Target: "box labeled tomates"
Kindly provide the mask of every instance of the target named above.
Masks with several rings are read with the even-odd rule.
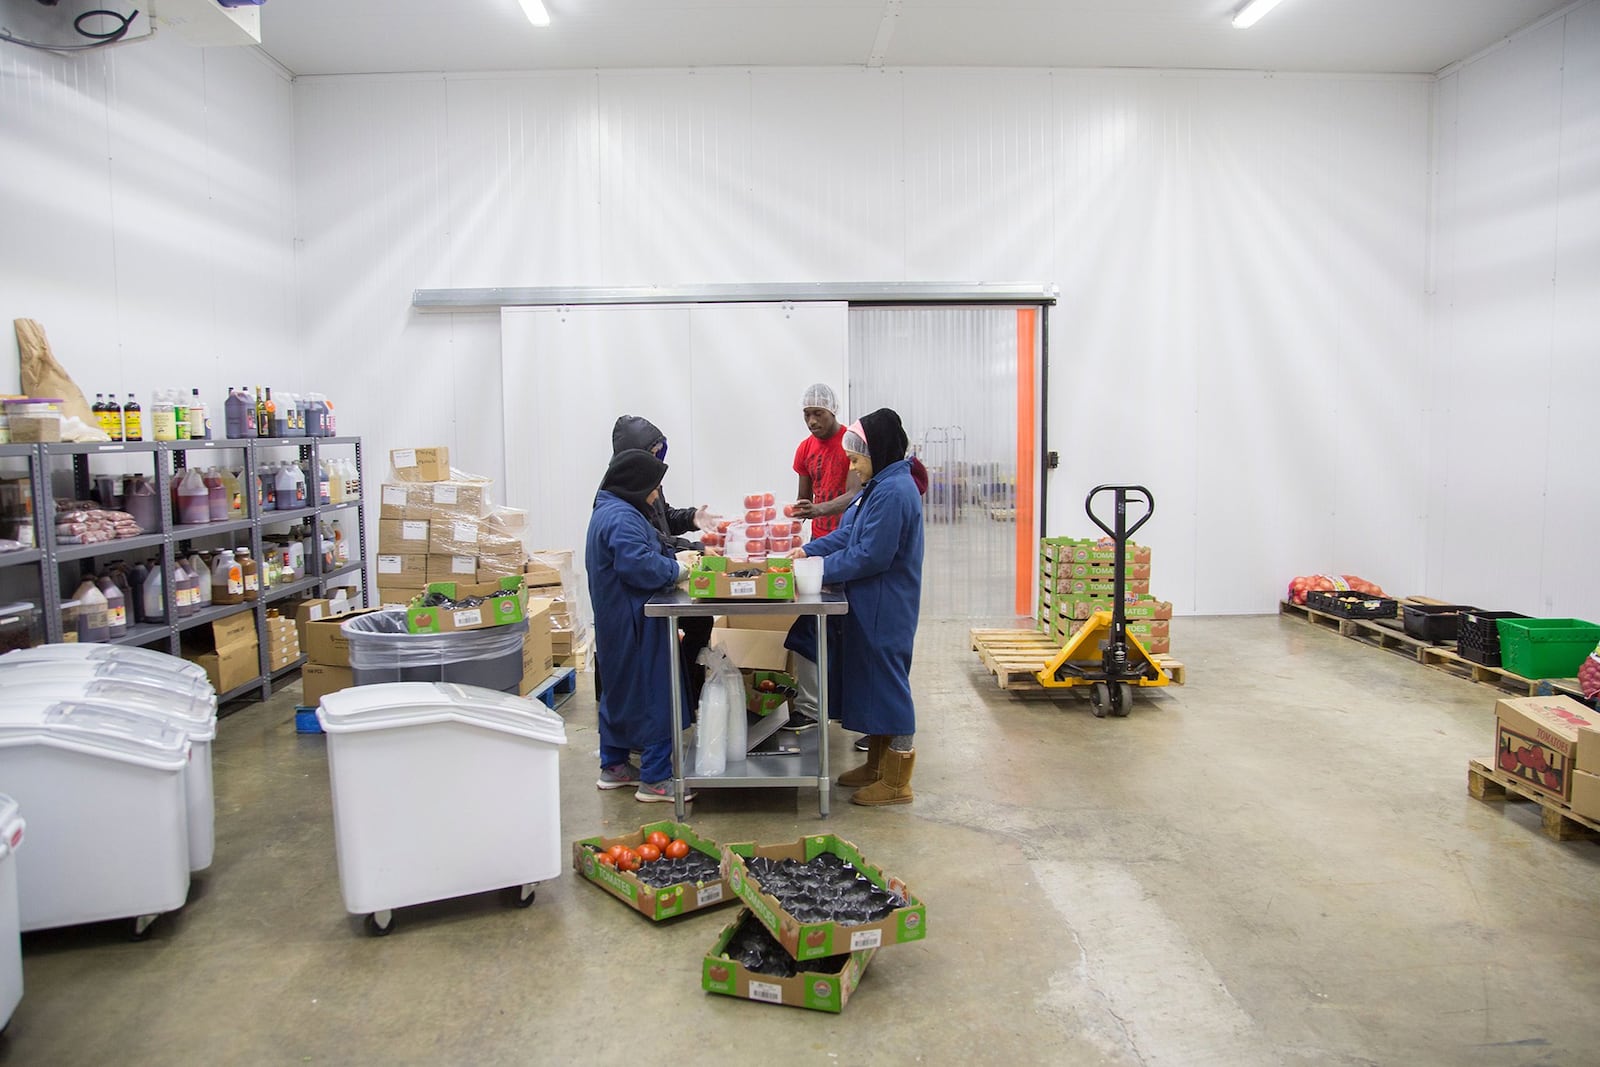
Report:
[[[866,861],[854,844],[832,835],[811,835],[789,844],[767,845],[744,843],[727,845],[722,848],[722,872],[730,887],[793,958],[805,961],[925,938],[926,906],[909,892],[904,882]]]
[[[1115,544],[1108,539],[1043,538],[1041,542],[1041,562],[1084,563],[1115,563]],[[1125,562],[1129,564],[1149,564],[1151,560],[1151,551],[1149,547],[1130,542],[1125,547]]]
[[[741,909],[733,922],[724,928],[702,964],[702,986],[705,991],[763,1002],[837,1013],[841,1012],[877,950],[870,948],[800,964],[795,961],[746,907]]]
[[[1497,727],[1495,766],[1537,790],[1563,800],[1570,799],[1574,768],[1594,772],[1589,765],[1594,759],[1587,745],[1580,751],[1580,739],[1593,738],[1592,730],[1600,729],[1600,713],[1567,696],[1535,697],[1503,698],[1496,702]]]
[[[702,556],[695,569],[690,573],[688,590],[691,597],[705,599],[794,600],[796,589],[792,563],[788,558],[754,561],[740,561],[721,556]]]
[[[644,824],[639,830],[615,837],[590,837],[573,842],[573,867],[582,876],[648,917],[658,921],[735,901],[721,868],[719,845],[695,833],[689,825],[666,821]]]
[[[448,582],[433,582],[407,607],[407,630],[413,634],[454,632],[517,623],[526,619],[527,592],[522,576],[518,575],[482,584]]]
[[[765,716],[782,707],[784,703],[798,695],[796,677],[783,671],[760,669],[742,671],[748,711],[758,715]]]

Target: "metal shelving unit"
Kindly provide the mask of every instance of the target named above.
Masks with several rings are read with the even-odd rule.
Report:
[[[47,641],[62,642],[62,565],[112,556],[158,556],[163,570],[165,605],[175,604],[174,562],[187,554],[191,542],[243,534],[255,559],[265,565],[263,528],[310,520],[312,550],[305,578],[265,589],[255,601],[209,607],[178,619],[168,613],[169,622],[132,624],[110,644],[156,646],[176,656],[180,651],[180,634],[233,615],[253,611],[260,653],[259,677],[219,696],[219,703],[257,691],[263,699],[271,694],[274,683],[303,664],[303,658],[279,669],[270,669],[266,609],[304,593],[319,593],[346,578],[357,576],[362,606],[372,602],[367,572],[364,506],[361,497],[330,504],[317,504],[319,467],[327,449],[352,449],[358,480],[365,477],[360,437],[219,439],[199,441],[67,443],[0,445],[0,457],[28,459],[38,547],[0,555],[0,568],[37,567]],[[90,499],[94,459],[147,457],[160,504],[161,528],[135,537],[88,545],[57,545],[55,539],[54,481],[59,463],[70,462],[74,496]],[[205,453],[206,466],[238,466],[246,476],[246,517],[201,525],[173,523],[171,487],[194,453]],[[262,465],[290,457],[272,455],[277,449],[295,449],[294,459],[306,469],[310,506],[283,511],[261,509],[252,487]],[[322,570],[321,516],[354,510],[351,562]],[[222,451],[239,457],[237,463],[213,457]]]

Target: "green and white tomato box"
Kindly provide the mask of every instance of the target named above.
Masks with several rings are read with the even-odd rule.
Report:
[[[636,849],[653,832],[659,831],[671,838],[682,839],[695,851],[711,857],[720,857],[720,847],[712,840],[699,836],[689,825],[668,821],[644,824],[636,831],[610,838],[598,836],[577,840],[573,846],[573,866],[577,873],[655,921],[674,917],[733,902],[735,898],[728,887],[725,876],[715,881],[686,882],[660,888],[647,885],[633,873],[600,864],[597,854],[619,844]]]

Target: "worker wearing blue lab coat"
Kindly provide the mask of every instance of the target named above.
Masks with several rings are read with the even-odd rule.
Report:
[[[668,465],[646,451],[633,449],[615,453],[595,498],[586,540],[586,564],[591,602],[594,611],[597,664],[603,683],[598,712],[600,743],[601,789],[641,781],[647,785],[668,782],[672,776],[671,684],[683,685],[682,676],[670,680],[668,640],[670,619],[645,617],[645,602],[686,576],[687,568],[666,550],[649,516]],[[637,772],[628,761],[631,749],[642,752]]]
[[[844,727],[870,735],[868,764],[839,777],[840,784],[864,786],[850,799],[864,805],[909,803],[912,798],[910,781],[914,758],[915,712],[910,683],[910,667],[919,614],[924,542],[921,495],[906,457],[907,439],[897,412],[885,408],[866,416],[847,430],[843,446],[864,483],[860,497],[846,512],[840,528],[793,553],[824,557],[824,584],[843,584],[850,610],[841,619],[838,693]]]

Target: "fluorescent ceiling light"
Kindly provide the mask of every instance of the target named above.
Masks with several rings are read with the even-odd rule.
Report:
[[[1252,26],[1279,4],[1282,0],[1248,0],[1233,17],[1232,23],[1235,28],[1246,29]]]
[[[541,0],[520,0],[522,10],[530,22],[537,27],[548,27],[550,23],[550,17]]]

